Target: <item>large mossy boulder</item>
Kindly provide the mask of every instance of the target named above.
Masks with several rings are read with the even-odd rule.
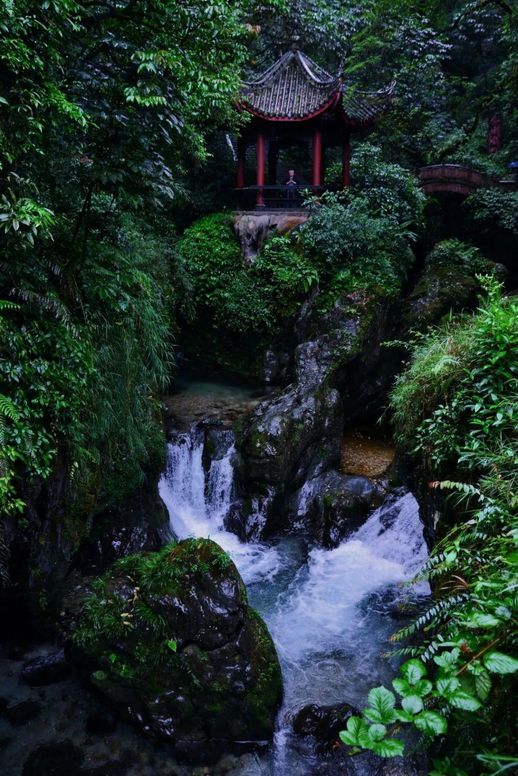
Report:
[[[422,330],[431,325],[438,323],[442,317],[452,311],[457,311],[473,305],[480,287],[476,278],[467,274],[457,267],[431,266],[427,267],[406,301],[403,313],[403,320],[405,328]]]
[[[506,274],[505,267],[487,260],[476,247],[454,238],[436,243],[426,258],[424,270],[403,306],[402,322],[405,329],[425,330],[428,326],[437,324],[445,315],[474,307],[481,288],[478,275],[494,275],[503,281]]]
[[[155,553],[134,555],[117,562],[112,570],[94,582],[89,594],[78,588],[69,594],[66,626],[73,660],[101,695],[145,734],[173,743],[179,751],[203,751],[208,757],[212,747],[233,742],[260,742],[272,737],[275,717],[282,698],[281,672],[274,645],[263,621],[248,605],[246,591],[236,568],[226,553],[212,541],[189,539]]]

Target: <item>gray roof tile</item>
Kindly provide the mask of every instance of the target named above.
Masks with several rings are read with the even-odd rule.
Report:
[[[241,102],[243,108],[266,119],[303,120],[321,111],[335,99],[340,102],[347,118],[355,123],[368,124],[389,107],[392,98],[394,85],[373,93],[345,90],[341,78],[337,75],[331,75],[297,48],[283,54],[279,60],[254,80],[242,83]]]

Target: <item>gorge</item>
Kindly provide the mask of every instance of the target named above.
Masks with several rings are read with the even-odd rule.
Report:
[[[8,776],[490,776],[516,771],[518,460],[518,141],[516,65],[518,6],[510,1],[455,0],[0,0],[0,774]]]

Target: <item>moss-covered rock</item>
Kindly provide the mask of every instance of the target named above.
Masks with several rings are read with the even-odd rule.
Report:
[[[119,561],[108,574],[94,582],[89,595],[71,593],[66,627],[77,664],[97,690],[144,733],[174,743],[179,750],[201,747],[209,751],[211,743],[266,740],[272,735],[275,715],[281,701],[282,689],[280,667],[273,643],[265,625],[249,606],[244,585],[231,559],[213,541],[192,539],[168,546],[156,553],[135,555]]]
[[[480,286],[476,278],[457,267],[437,266],[428,266],[407,299],[404,312],[404,319],[405,328],[411,328],[422,330],[428,326],[437,323],[445,315],[451,311],[458,311],[473,304]]]
[[[241,510],[239,526],[234,519],[229,527],[244,538],[257,538],[293,526],[298,514],[293,497],[306,481],[317,478],[339,464],[343,434],[344,422],[350,423],[372,411],[379,403],[386,387],[393,377],[393,354],[387,349],[381,350],[381,342],[393,335],[393,304],[389,298],[358,291],[338,299],[330,311],[322,315],[316,303],[306,306],[297,323],[298,346],[294,353],[295,381],[282,392],[259,404],[252,413],[236,427],[237,446],[243,461],[243,481],[251,506]],[[333,533],[333,527],[329,525],[325,534]]]
[[[407,299],[403,312],[403,323],[405,328],[423,330],[429,326],[438,323],[442,317],[451,312],[456,312],[473,306],[481,289],[477,274],[492,274],[502,280],[502,270],[505,277],[505,268],[486,259],[476,247],[464,243],[457,239],[448,239],[436,243],[426,258],[424,271]]]

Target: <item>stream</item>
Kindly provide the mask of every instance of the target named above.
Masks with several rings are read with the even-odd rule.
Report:
[[[232,430],[221,430],[217,456],[204,468],[204,436],[196,423],[188,430],[177,431],[168,447],[168,463],[159,485],[160,494],[168,509],[172,529],[178,538],[205,537],[213,539],[232,557],[247,587],[250,602],[265,619],[274,640],[281,662],[284,686],[284,698],[272,747],[267,755],[258,756],[243,769],[231,771],[237,776],[306,776],[319,759],[307,742],[293,734],[291,724],[292,715],[309,703],[324,705],[345,702],[361,706],[370,687],[391,679],[395,665],[382,655],[388,648],[388,637],[401,625],[398,605],[428,594],[428,586],[408,584],[425,559],[427,553],[416,501],[411,493],[402,491],[392,495],[341,545],[332,550],[309,547],[303,538],[285,537],[269,543],[243,543],[225,528],[224,521],[235,496],[234,468],[236,457]]]

